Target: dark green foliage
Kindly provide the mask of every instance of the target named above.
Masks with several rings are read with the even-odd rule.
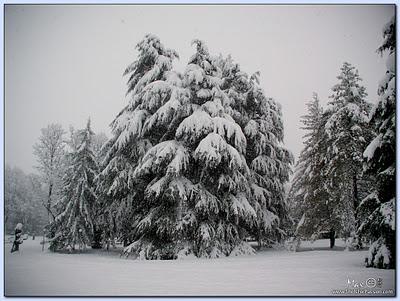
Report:
[[[364,216],[363,222],[358,229],[359,234],[374,241],[370,248],[367,260],[367,266],[371,266],[381,268],[395,268],[396,260],[395,210],[396,192],[396,125],[395,116],[396,112],[395,67],[395,17],[384,27],[384,44],[377,50],[380,52],[389,52],[389,56],[387,60],[387,71],[379,86],[378,90],[379,100],[371,112],[369,124],[374,128],[376,135],[364,152],[364,169],[366,173],[372,175],[376,180],[373,185],[369,195],[363,199],[359,209],[360,215]]]
[[[190,255],[201,257],[216,257],[255,252],[244,240],[251,233],[263,231],[262,236],[275,240],[284,234],[280,226],[287,210],[283,195],[283,184],[288,178],[291,154],[280,145],[283,139],[283,130],[280,105],[266,97],[256,83],[258,79],[254,76],[249,79],[244,72],[242,83],[237,68],[227,60],[212,57],[201,40],[193,40],[196,51],[189,61],[184,74],[172,72],[172,61],[176,56],[175,52],[165,48],[155,36],[149,35],[138,45],[139,59],[127,69],[126,74],[133,73],[127,85],[131,101],[113,122],[113,136],[106,145],[108,150],[98,186],[105,208],[103,219],[108,235],[116,235],[129,245],[124,251],[137,253],[143,259],[173,259]],[[262,142],[261,146],[256,145],[258,138]],[[244,116],[235,116],[242,112]]]
[[[94,192],[95,184],[95,179],[98,173],[98,168],[96,160],[92,150],[92,138],[94,134],[91,129],[89,120],[86,128],[78,132],[75,141],[71,146],[72,150],[69,154],[69,166],[66,174],[63,179],[64,186],[62,192],[62,198],[56,206],[57,213],[54,222],[49,226],[51,241],[50,248],[53,250],[68,248],[75,249],[76,244],[84,248],[92,243],[94,234],[94,227],[96,220],[96,214],[97,198]]]

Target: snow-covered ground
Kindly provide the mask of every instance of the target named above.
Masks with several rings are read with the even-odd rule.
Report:
[[[75,295],[106,296],[179,296],[183,295],[210,296],[278,296],[285,295],[294,296],[317,295],[333,296],[337,289],[343,293],[347,289],[362,290],[366,288],[375,295],[383,290],[393,290],[385,295],[394,295],[395,270],[382,270],[363,267],[363,259],[367,251],[344,252],[340,240],[336,240],[339,245],[334,251],[326,248],[330,243],[326,240],[318,241],[313,244],[303,243],[303,252],[292,253],[284,250],[274,250],[270,249],[259,252],[257,255],[209,260],[205,259],[195,259],[168,261],[143,261],[120,258],[117,251],[93,250],[79,254],[62,254],[41,251],[40,236],[35,240],[25,240],[21,247],[22,252],[10,254],[11,244],[5,244],[5,296],[71,296]],[[373,279],[379,282],[377,286],[369,289],[366,282],[369,278],[368,286],[374,286]]]

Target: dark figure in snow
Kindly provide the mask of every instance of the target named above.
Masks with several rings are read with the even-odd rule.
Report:
[[[19,222],[16,226],[15,231],[15,239],[13,243],[12,250],[11,248],[11,253],[16,252],[14,251],[19,251],[19,245],[22,244],[23,240],[22,235],[22,226],[24,226],[20,223]]]

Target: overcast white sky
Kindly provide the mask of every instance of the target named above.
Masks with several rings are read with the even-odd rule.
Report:
[[[40,129],[53,122],[61,123],[67,131],[70,124],[81,129],[90,115],[94,130],[110,135],[109,124],[125,104],[126,79],[121,76],[126,66],[135,59],[136,51],[133,47],[149,32],[159,36],[165,46],[177,50],[181,58],[176,67],[182,71],[194,49],[189,45],[193,38],[205,39],[211,53],[231,54],[247,74],[260,70],[262,85],[267,95],[273,97],[282,104],[285,130],[285,144],[297,157],[301,150],[303,133],[300,129],[300,116],[305,114],[305,104],[311,97],[313,91],[317,92],[325,105],[342,63],[348,61],[358,68],[369,95],[368,100],[375,103],[377,86],[385,71],[385,60],[375,52],[382,42],[382,27],[394,14],[395,7],[379,5],[367,6],[302,5],[206,6],[193,5],[145,6],[134,5],[122,6],[15,6],[7,5],[5,11],[5,88],[6,164],[19,167],[28,172],[34,172],[35,158],[32,153],[32,146],[40,135]]]

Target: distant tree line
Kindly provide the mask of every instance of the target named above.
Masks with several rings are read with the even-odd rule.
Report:
[[[5,170],[4,201],[4,217],[5,233],[9,234],[13,234],[17,223],[21,223],[25,224],[24,231],[31,234],[43,235],[43,230],[47,223],[46,213],[42,201],[46,195],[40,178],[34,174],[27,175],[19,168],[6,165]]]

